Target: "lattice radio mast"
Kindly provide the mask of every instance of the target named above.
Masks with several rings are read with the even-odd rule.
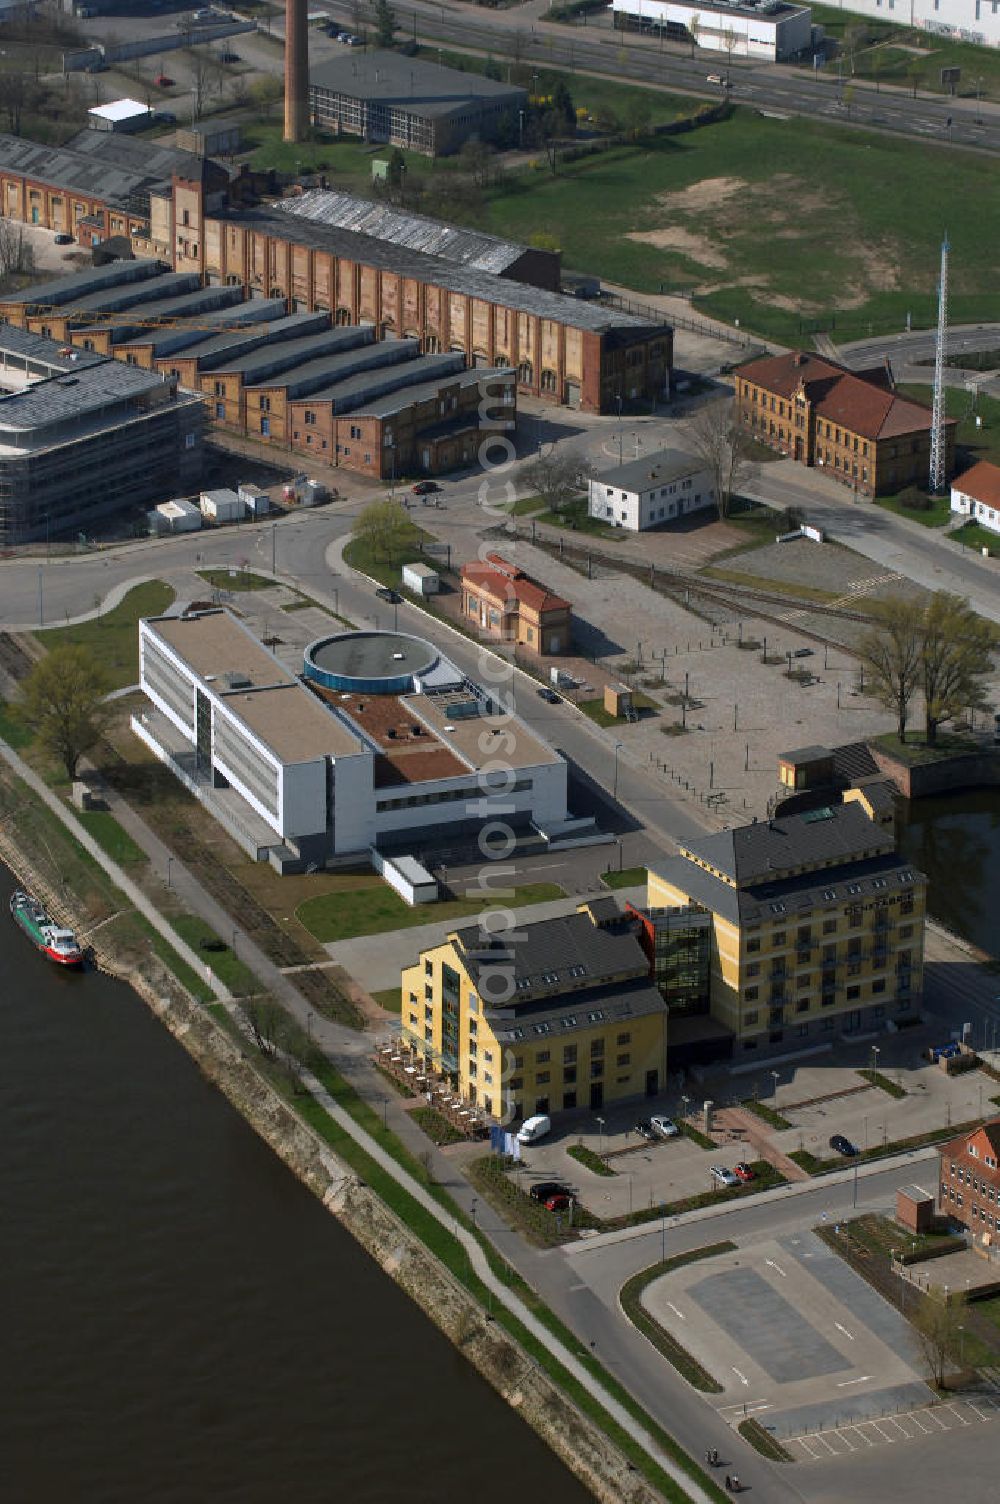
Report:
[[[945,410],[945,396],[944,375],[947,326],[948,272],[949,244],[946,234],[941,249],[938,320],[935,356],[933,398],[930,444],[929,489],[935,495],[945,488],[946,478]]]

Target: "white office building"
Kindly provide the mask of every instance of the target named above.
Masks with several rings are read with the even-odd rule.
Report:
[[[725,54],[727,58],[747,58],[775,62],[807,53],[812,45],[812,19],[810,8],[780,0],[754,0],[733,4],[700,4],[695,0],[612,0],[613,21],[616,27],[658,32],[680,39],[694,35],[699,49]]]
[[[853,0],[842,8],[847,11],[923,30],[934,35],[984,46],[1000,46],[1000,0]],[[963,86],[968,87],[970,81],[966,75]]]
[[[132,718],[132,729],[256,859],[269,859],[281,871],[294,871],[344,856],[447,842],[462,833],[475,834],[492,818],[518,828],[559,832],[573,825],[567,815],[567,768],[564,759],[516,717],[498,713],[486,695],[423,639],[394,632],[349,632],[318,640],[305,649],[302,678],[295,675],[229,610],[211,610],[140,621],[140,682],[149,707]]]
[[[640,531],[671,522],[697,511],[716,507],[716,495],[713,481],[703,462],[679,451],[665,450],[624,464],[588,481],[588,511],[590,516],[626,530]]]

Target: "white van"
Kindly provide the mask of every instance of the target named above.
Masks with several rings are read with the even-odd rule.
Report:
[[[539,1114],[526,1119],[516,1137],[520,1143],[527,1144],[535,1142],[549,1133],[551,1128],[551,1120],[547,1115]]]

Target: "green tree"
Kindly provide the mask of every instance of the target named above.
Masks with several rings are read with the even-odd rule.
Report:
[[[88,649],[75,645],[63,645],[55,648],[36,664],[22,684],[17,710],[18,717],[32,729],[45,750],[61,762],[69,779],[74,779],[81,757],[99,741],[112,717],[113,709],[105,699],[111,687],[107,674]]]
[[[379,48],[390,48],[393,43],[394,34],[396,29],[396,20],[394,12],[387,0],[376,0],[375,15],[376,43]]]
[[[870,676],[873,693],[878,700],[896,714],[898,738],[902,744],[905,740],[910,704],[920,682],[921,668],[921,651],[924,611],[918,602],[901,597],[894,597],[887,602],[884,619],[880,625],[865,632],[859,643],[859,655]]]
[[[967,601],[947,592],[937,592],[925,610],[920,644],[921,684],[925,705],[926,742],[935,745],[939,726],[953,719],[964,711],[983,708],[987,702],[984,679],[993,669],[992,653],[996,643],[995,627],[976,614]]]
[[[391,563],[404,551],[413,547],[417,541],[418,531],[405,508],[393,500],[385,499],[368,504],[355,519],[352,530],[357,538],[367,547],[375,558]]]

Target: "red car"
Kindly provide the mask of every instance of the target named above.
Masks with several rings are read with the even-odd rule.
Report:
[[[164,74],[161,74],[156,77],[154,81],[156,86],[163,88],[174,87],[174,80]]]
[[[746,1183],[753,1181],[756,1177],[755,1172],[747,1162],[739,1162],[734,1167],[734,1173],[741,1182]]]
[[[544,1203],[547,1209],[553,1212],[567,1210],[571,1204],[572,1198],[565,1194],[559,1193],[549,1197]]]

